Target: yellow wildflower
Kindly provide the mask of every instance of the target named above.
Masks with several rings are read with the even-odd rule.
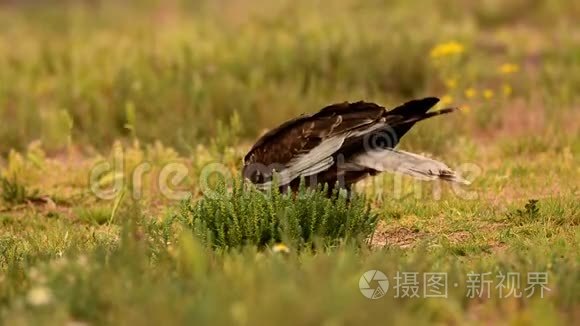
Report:
[[[453,103],[453,97],[449,95],[444,95],[441,99],[441,104],[444,105],[448,105],[452,103]]]
[[[473,88],[470,88],[466,89],[464,93],[465,93],[466,98],[470,99],[474,98],[477,94],[477,91]]]
[[[512,74],[519,71],[519,67],[517,64],[507,63],[503,63],[499,68],[500,73],[505,74]]]
[[[430,55],[433,58],[440,58],[442,57],[455,55],[463,53],[465,49],[463,45],[455,41],[450,41],[448,42],[442,43],[437,45],[431,50]]]
[[[505,96],[509,96],[511,95],[513,90],[512,89],[511,85],[507,84],[504,84],[502,87],[503,93]]]
[[[286,254],[290,253],[290,250],[286,245],[282,243],[277,243],[279,244],[275,244],[272,248],[272,251],[276,253],[281,253]]]
[[[485,89],[483,92],[483,97],[488,100],[493,98],[494,97],[494,93],[493,90],[489,89]]]
[[[453,78],[452,78],[445,80],[445,85],[446,85],[448,89],[452,89],[456,88],[457,84],[457,80]]]

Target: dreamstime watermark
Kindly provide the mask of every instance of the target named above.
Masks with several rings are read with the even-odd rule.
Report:
[[[227,188],[231,188],[239,177],[235,174],[224,164],[218,162],[210,163],[202,167],[193,168],[182,162],[172,162],[159,166],[155,166],[150,162],[146,161],[133,165],[133,169],[127,170],[124,151],[117,151],[110,161],[103,161],[95,164],[90,171],[89,180],[89,188],[96,197],[103,200],[114,200],[124,189],[128,189],[133,199],[138,200],[143,198],[145,181],[149,177],[153,170],[157,172],[152,183],[156,187],[155,191],[166,199],[180,201],[190,197],[192,188],[206,197],[219,198],[230,195],[216,189],[214,180],[220,179]],[[405,190],[404,176],[409,167],[402,164],[392,171],[393,177],[392,182],[384,183],[385,178],[370,177],[370,191],[377,196],[385,195],[395,199],[409,196],[409,192]],[[427,183],[417,179],[413,184],[412,194],[418,199],[428,196],[433,199],[437,200],[441,199],[443,181],[437,180]],[[267,177],[274,178],[272,170],[280,170],[281,164],[267,165],[257,163],[244,166],[243,176],[247,178],[257,171],[264,174],[269,173]],[[461,183],[449,183],[451,190],[456,197],[466,200],[475,200],[479,196],[476,191]],[[469,176],[470,181],[476,179],[483,171],[479,165],[472,163],[464,163],[455,167],[455,171],[462,176]],[[340,188],[346,183],[345,174],[337,172],[337,183]],[[309,184],[317,185],[317,175],[314,174],[303,179]],[[188,177],[196,182],[194,187],[184,188],[183,185]],[[273,189],[270,182],[268,187],[260,188],[268,196]],[[338,170],[343,167],[341,161],[342,157],[338,157]],[[280,185],[289,180],[280,179]],[[426,186],[429,191],[424,191]],[[194,170],[197,175],[193,175]]]
[[[477,273],[473,272],[465,274],[465,297],[470,299],[483,298],[492,298],[492,292],[498,299],[511,298],[529,298],[535,295],[544,298],[545,293],[551,291],[548,285],[548,272],[528,272],[524,275],[518,272],[499,272],[494,274],[490,272]],[[459,288],[459,282],[448,283],[448,272],[425,272],[397,271],[393,277],[392,292],[393,298],[448,298],[448,287]],[[359,278],[359,288],[363,296],[370,299],[379,299],[385,296],[389,289],[389,278],[379,270],[368,270]],[[525,276],[525,287],[523,281]]]

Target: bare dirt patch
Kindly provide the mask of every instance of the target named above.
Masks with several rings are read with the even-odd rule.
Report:
[[[449,234],[448,237],[451,243],[456,244],[462,243],[473,237],[472,233],[471,233],[467,231],[458,231]]]
[[[375,232],[372,237],[371,246],[379,248],[387,246],[392,247],[408,248],[413,246],[416,243],[425,238],[427,234],[423,232],[404,227],[396,226],[387,226],[385,221],[380,221]]]

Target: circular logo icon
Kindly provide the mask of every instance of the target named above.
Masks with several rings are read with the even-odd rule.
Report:
[[[359,288],[361,292],[366,298],[373,299],[379,299],[383,297],[386,293],[389,287],[389,282],[387,276],[382,272],[378,270],[369,270],[363,274],[359,280]]]

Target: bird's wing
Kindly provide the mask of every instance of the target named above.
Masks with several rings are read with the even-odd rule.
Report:
[[[469,182],[463,178],[456,172],[449,168],[445,163],[413,153],[392,149],[379,149],[371,151],[365,152],[355,157],[352,162],[359,167],[370,168],[382,172],[390,172],[408,175],[421,180],[435,180],[439,179],[447,181],[465,184],[469,184]]]
[[[312,175],[328,168],[333,165],[334,161],[332,155],[340,149],[348,134],[340,134],[328,138],[321,141],[319,145],[301,155],[298,155],[286,164],[286,169],[280,172],[280,181],[281,185],[287,184],[294,179],[299,177]]]
[[[274,166],[280,177],[279,184],[284,185],[297,178],[318,173],[332,166],[334,162],[332,157],[341,147],[346,139],[354,133],[370,128],[377,123],[384,111],[380,106],[373,106],[354,110],[346,104],[342,104],[325,108],[318,113],[307,118],[303,118],[299,121],[284,124],[271,132],[257,142],[245,158],[245,166],[257,163],[267,166]],[[266,182],[271,181],[271,175],[266,171]]]

